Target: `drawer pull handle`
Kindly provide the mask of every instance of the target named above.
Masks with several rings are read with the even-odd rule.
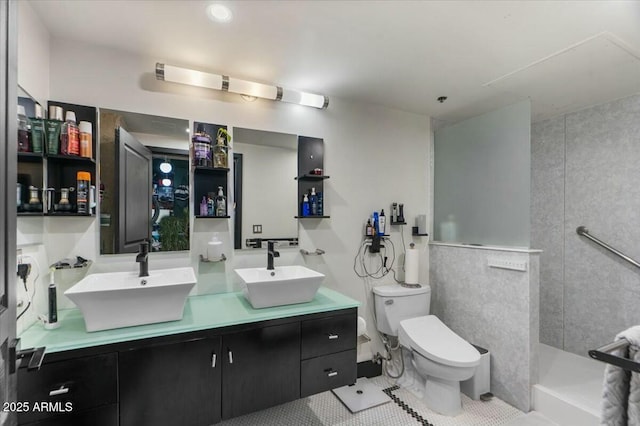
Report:
[[[214,352],[212,355],[212,368],[215,368],[216,364],[217,356]]]
[[[233,355],[231,350],[229,350],[228,353],[229,359],[229,363],[232,364],[233,364]]]
[[[63,385],[58,389],[51,390],[49,393],[49,396],[56,396],[68,393],[69,392],[69,388]]]
[[[328,339],[330,340],[334,340],[339,338],[339,335],[335,334],[330,334],[332,333],[328,334]]]
[[[333,377],[338,375],[338,372],[336,371],[332,371],[327,374],[328,376],[329,377]]]

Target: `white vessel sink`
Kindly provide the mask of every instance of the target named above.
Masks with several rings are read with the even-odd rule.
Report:
[[[235,270],[245,284],[244,295],[254,308],[261,308],[308,302],[313,299],[325,276],[320,273],[303,266],[280,266],[271,271],[264,268],[247,268]]]
[[[182,319],[186,298],[197,281],[193,268],[186,267],[151,271],[148,277],[139,277],[137,272],[100,273],[88,275],[64,293],[71,300],[78,306],[84,316],[86,328],[88,332],[176,320]]]

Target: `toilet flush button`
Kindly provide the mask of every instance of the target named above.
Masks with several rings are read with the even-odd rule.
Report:
[[[395,302],[394,301],[393,299],[390,299],[385,301],[385,305],[391,305]]]

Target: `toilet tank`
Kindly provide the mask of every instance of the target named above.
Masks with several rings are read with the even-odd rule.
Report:
[[[409,288],[403,287],[399,284],[387,285],[373,287],[376,322],[377,329],[382,333],[393,336],[397,336],[397,332],[400,321],[407,319],[428,315],[430,311],[430,298],[431,290],[428,285],[424,285],[419,288]]]

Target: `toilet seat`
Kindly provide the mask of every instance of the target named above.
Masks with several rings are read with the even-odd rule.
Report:
[[[434,315],[429,315],[400,321],[399,332],[401,342],[406,338],[407,342],[412,349],[419,354],[427,358],[445,365],[456,367],[472,367],[478,365],[480,360],[480,353],[470,344],[450,329]]]

